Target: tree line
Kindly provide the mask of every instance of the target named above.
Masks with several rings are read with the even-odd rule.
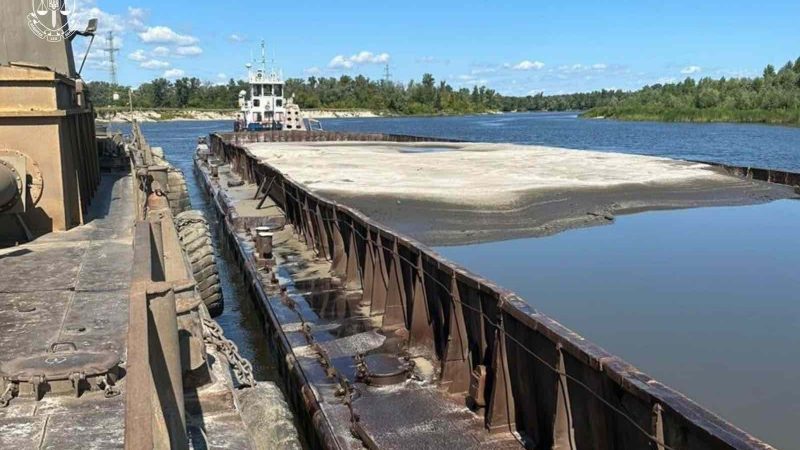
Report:
[[[612,117],[637,120],[756,122],[769,123],[800,124],[800,57],[795,62],[790,61],[777,70],[771,64],[765,67],[761,76],[750,78],[703,78],[699,80],[688,78],[681,82],[647,86],[613,101],[595,104],[585,115],[592,117]]]
[[[477,113],[499,110],[502,97],[493,90],[482,86],[456,89],[444,81],[436,82],[432,74],[425,74],[419,82],[411,80],[408,84],[395,83],[384,80],[371,80],[361,75],[354,77],[344,75],[338,78],[330,77],[310,77],[306,79],[291,78],[286,81],[285,87],[286,97],[293,96],[295,101],[302,109],[363,109],[394,114],[454,114]],[[227,84],[204,83],[197,78],[186,77],[173,81],[161,78],[143,84],[131,91],[134,109],[163,108],[237,109],[238,92],[249,89],[246,81],[230,79]],[[89,82],[89,89],[95,106],[124,108],[128,106],[130,87],[110,84],[106,82]],[[119,100],[113,101],[114,92],[119,94]]]
[[[135,109],[183,108],[232,110],[237,108],[238,92],[247,88],[247,83],[243,81],[236,81],[232,79],[226,84],[222,85],[204,82],[195,77],[184,77],[173,82],[164,78],[158,78],[143,84],[133,89],[129,86],[115,85],[102,81],[93,81],[88,83],[91,98],[96,107],[128,109],[129,105],[129,91]],[[119,94],[119,99],[115,101],[113,97],[114,93]]]
[[[800,124],[800,58],[777,69],[771,65],[766,66],[761,76],[750,78],[687,78],[681,82],[649,85],[635,91],[608,90],[560,95],[503,96],[488,87],[456,88],[444,81],[437,82],[431,74],[424,74],[421,80],[402,83],[370,79],[361,75],[356,76],[293,78],[286,80],[286,95],[291,96],[303,109],[363,109],[392,114],[463,114],[496,111],[584,111],[588,117],[614,117],[626,119],[689,121],[741,121]],[[197,78],[187,77],[172,81],[159,77],[132,90],[134,108],[142,109],[155,108],[235,109],[239,91],[248,89],[246,81],[230,79],[225,85],[203,82]],[[113,86],[105,82],[90,82],[89,87],[95,106],[125,108],[128,104],[128,86]],[[113,101],[113,92],[120,92],[121,100]]]

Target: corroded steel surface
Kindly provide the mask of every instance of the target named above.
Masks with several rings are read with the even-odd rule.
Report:
[[[20,356],[47,353],[53,343],[68,342],[84,352],[110,352],[118,360],[125,360],[127,344],[123,330],[127,327],[127,296],[133,252],[130,226],[133,222],[132,178],[123,174],[107,174],[102,177],[100,192],[87,216],[87,224],[64,233],[48,235],[32,243],[0,251],[4,274],[0,279],[0,361],[10,361]],[[80,397],[50,393],[45,389],[40,402],[29,396],[12,398],[7,408],[0,409],[0,448],[27,448],[42,447],[83,449],[88,441],[105,448],[121,447],[124,419],[123,396],[105,398],[103,390],[83,392]],[[56,356],[71,349],[56,348]],[[125,382],[121,381],[117,388],[125,393]]]
[[[771,447],[744,432],[530,307],[514,294],[450,262],[423,245],[393,231],[353,209],[321,197],[267,163],[259,161],[238,144],[255,140],[303,140],[302,136],[273,134],[212,136],[212,151],[222,162],[212,160],[220,181],[213,180],[209,169],[202,171],[257,297],[263,304],[273,329],[276,348],[288,358],[288,377],[302,397],[294,399],[308,411],[311,424],[327,447],[352,446],[346,430],[353,429],[365,444],[388,448],[438,442],[439,446],[468,447],[462,440],[466,435],[480,440],[514,431],[526,445],[542,448],[628,448],[767,449]],[[394,386],[380,390],[359,385],[352,391],[346,387],[354,370],[354,353],[375,351],[376,346],[417,357],[416,367],[431,367],[428,384],[451,393],[447,398],[435,396],[410,380],[396,392]],[[273,243],[277,264],[274,269],[252,255],[252,237],[245,234],[250,227],[285,222],[290,225]],[[453,417],[440,421],[450,425],[433,434],[427,426],[440,423],[431,412],[469,403],[470,381],[485,387],[481,401],[486,407],[475,411],[459,410],[481,424],[476,428]],[[393,140],[390,136],[309,134],[309,140]],[[332,355],[326,348],[345,338],[358,338],[358,344],[344,345],[353,350]],[[252,197],[257,186],[268,186],[269,205],[260,208]],[[250,183],[240,188],[221,188],[230,171]],[[368,332],[378,333],[386,340],[362,339]]]
[[[489,435],[484,430],[483,420],[469,411],[463,403],[431,383],[435,369],[417,354],[397,363],[415,368],[387,386],[357,383],[357,357],[384,351],[387,358],[402,345],[403,336],[384,333],[365,308],[360,307],[361,293],[343,291],[331,274],[329,262],[314,262],[315,253],[295,238],[288,229],[279,229],[284,217],[269,198],[259,209],[260,199],[253,199],[253,184],[216,191],[219,205],[226,204],[235,223],[253,219],[253,227],[266,226],[274,230],[273,255],[276,261],[275,284],[270,281],[271,275],[263,272],[264,260],[254,260],[255,241],[233,240],[231,244],[243,247],[246,280],[272,323],[277,353],[289,361],[286,376],[291,399],[299,411],[304,411],[301,420],[312,439],[312,443],[326,448],[361,448],[364,443],[373,448],[447,448],[456,443],[465,448],[519,448],[518,439],[508,432]],[[383,366],[379,360],[373,358],[375,372],[391,372],[395,368]],[[402,394],[405,400],[402,404],[386,400]],[[225,186],[229,172],[220,173],[220,183]],[[353,383],[354,389],[348,393],[347,383]],[[395,417],[392,422],[383,421],[383,417]],[[227,225],[234,227],[229,217]],[[364,440],[355,439],[354,433]],[[237,214],[249,214],[246,218]]]

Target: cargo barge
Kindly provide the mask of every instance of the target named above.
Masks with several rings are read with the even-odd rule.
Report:
[[[96,126],[91,93],[74,65],[71,40],[55,34],[52,42],[35,36],[28,28],[29,0],[3,1],[0,32],[0,259],[4,271],[0,281],[0,448],[47,448],[70,449],[101,448],[153,449],[224,448],[302,448],[287,407],[276,385],[255,380],[250,366],[212,318],[223,309],[207,222],[200,212],[192,211],[183,176],[147,143],[136,123],[128,139]],[[64,2],[53,1],[34,14],[50,16],[60,32],[68,32]],[[77,35],[92,38],[97,29],[96,19]]]
[[[516,295],[440,257],[428,247],[389,228],[349,206],[326,198],[251,149],[254,143],[292,150],[291,143],[322,143],[326,146],[402,144],[447,145],[434,139],[376,134],[270,131],[272,132],[212,134],[209,146],[201,146],[194,163],[241,267],[251,296],[263,312],[272,348],[280,356],[285,387],[307,433],[317,447],[331,448],[545,448],[768,449],[773,448],[539,312]],[[723,183],[793,198],[800,175],[785,172],[722,166],[702,168],[724,177]]]

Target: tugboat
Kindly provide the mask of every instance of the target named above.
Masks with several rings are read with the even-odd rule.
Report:
[[[304,118],[298,105],[293,102],[293,98],[284,99],[285,85],[281,72],[275,70],[274,65],[268,71],[266,61],[266,50],[265,41],[261,42],[261,67],[253,70],[253,63],[247,63],[248,75],[249,93],[245,90],[240,91],[238,101],[240,112],[234,125],[234,131],[298,130],[303,131],[312,129],[322,130],[318,121]]]

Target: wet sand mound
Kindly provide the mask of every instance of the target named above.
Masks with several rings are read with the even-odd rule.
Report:
[[[249,151],[313,190],[352,206],[430,245],[457,244],[554,233],[565,229],[611,221],[614,214],[660,209],[755,203],[796,196],[790,188],[734,177],[711,165],[647,156],[509,144],[462,143],[315,142],[257,143],[247,145]]]

